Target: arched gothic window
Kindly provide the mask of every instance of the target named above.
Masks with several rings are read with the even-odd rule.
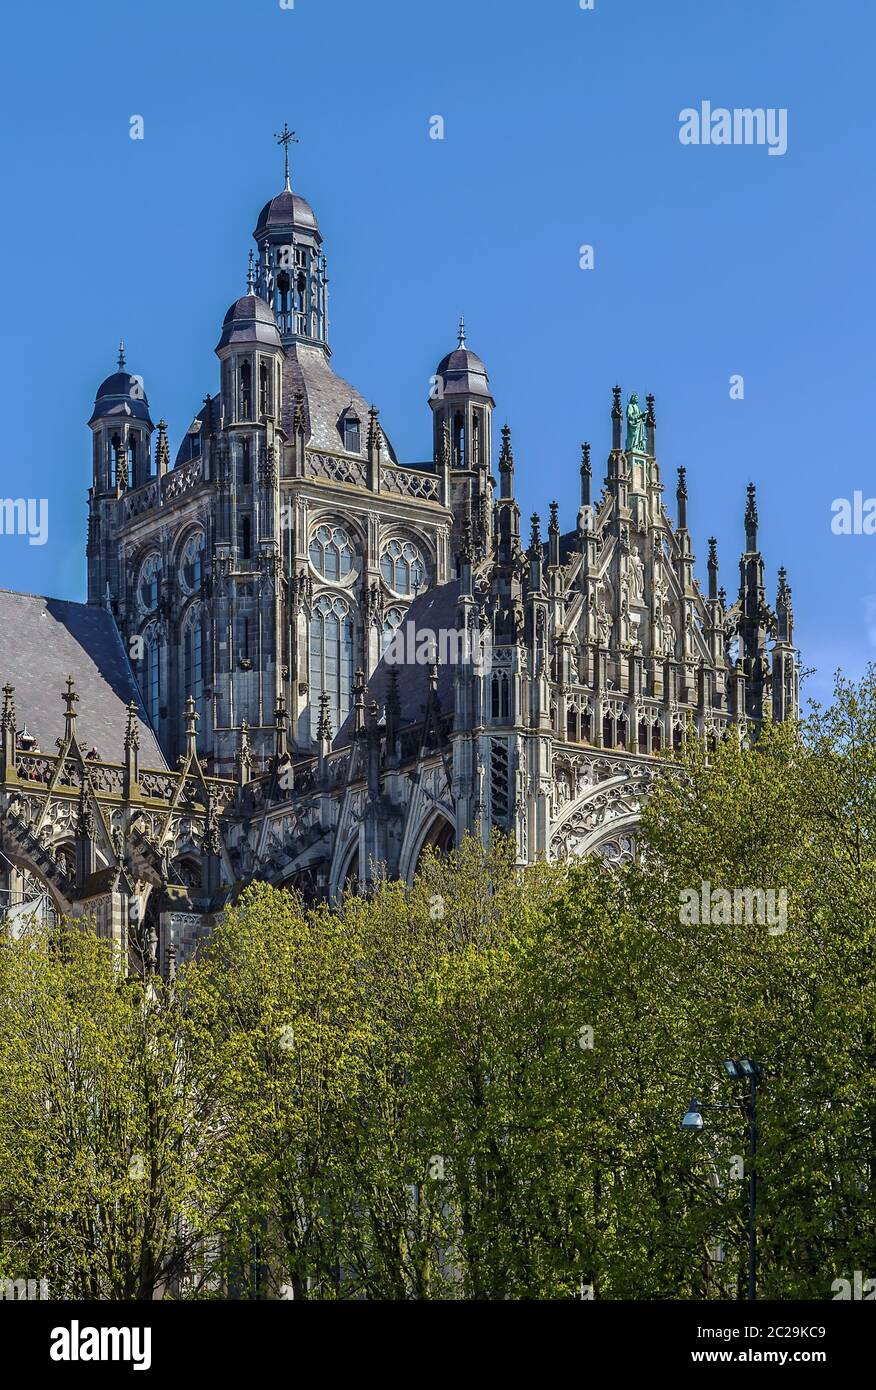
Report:
[[[240,368],[240,418],[246,420],[251,418],[252,404],[252,375],[251,366],[248,361],[244,361]]]
[[[141,686],[145,707],[153,728],[158,731],[160,716],[160,687],[161,671],[160,644],[157,624],[152,623],[143,631],[143,672]]]
[[[201,736],[204,726],[205,713],[204,690],[204,646],[201,604],[195,603],[189,609],[183,625],[183,655],[184,699],[192,697],[195,703],[195,709],[199,717],[197,728]]]
[[[386,543],[382,552],[380,564],[381,574],[388,587],[400,595],[412,596],[424,587],[426,571],[424,560],[419,548],[412,542],[393,538]]]
[[[251,558],[251,542],[252,524],[250,516],[242,516],[239,521],[239,534],[238,538],[239,552],[239,558],[242,560],[247,560]]]
[[[155,551],[146,560],[141,568],[138,586],[138,595],[141,606],[144,612],[153,612],[158,604],[161,568],[160,556]]]
[[[328,693],[333,735],[337,732],[351,708],[354,652],[353,617],[349,606],[342,597],[323,594],[316,600],[310,625],[310,688],[311,734],[315,740],[320,711],[320,703],[323,692]]]
[[[251,466],[251,445],[248,437],[243,439],[241,446],[241,459],[240,472],[242,485],[247,486],[251,483],[252,479]]]
[[[181,566],[181,573],[183,586],[189,594],[200,590],[203,576],[203,559],[205,547],[205,540],[203,532],[198,531],[191,534],[186,542],[182,553]]]
[[[261,360],[259,368],[259,407],[261,415],[267,415],[270,411],[269,378],[269,373],[267,364]]]
[[[137,462],[137,437],[134,433],[130,433],[128,437],[128,455],[129,482],[132,487],[135,481]]]
[[[353,569],[354,551],[349,536],[342,527],[324,523],[318,527],[310,543],[309,556],[311,564],[321,576],[331,582],[337,582],[347,577]]]
[[[453,435],[453,464],[457,467],[465,467],[465,429],[464,416],[460,411],[454,416]]]

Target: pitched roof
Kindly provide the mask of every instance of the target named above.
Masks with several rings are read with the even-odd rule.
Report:
[[[111,614],[104,608],[0,589],[0,685],[9,682],[15,689],[16,718],[19,729],[25,724],[45,754],[53,753],[64,730],[64,705],[62,696],[67,676],[72,675],[80,699],[77,709],[77,738],[85,753],[95,747],[101,759],[113,763],[123,763],[127,704],[134,699],[139,709],[141,766],[161,769],[167,765],[148,720],[130,663]]]
[[[404,624],[413,623],[404,636],[411,634],[411,640],[404,643],[405,655],[410,659],[396,663],[401,711],[401,728],[421,722],[424,716],[429,689],[429,664],[416,658],[424,653],[419,641],[428,636],[439,642],[439,655],[452,656],[453,648],[448,634],[456,631],[456,611],[460,585],[457,579],[436,587],[415,598],[406,609]],[[374,699],[382,716],[389,687],[389,663],[382,657],[366,687],[366,706]],[[454,666],[438,659],[438,695],[442,712],[450,713],[454,706]],[[333,744],[337,748],[350,740],[354,724],[354,714],[352,710],[338,732]]]

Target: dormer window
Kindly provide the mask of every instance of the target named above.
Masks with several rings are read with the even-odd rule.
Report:
[[[359,454],[361,447],[360,421],[356,415],[345,415],[343,422],[343,432],[344,448],[347,453]]]

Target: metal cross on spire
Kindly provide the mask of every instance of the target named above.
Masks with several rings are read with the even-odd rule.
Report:
[[[458,337],[458,347],[462,348],[466,346],[466,340],[464,316],[461,315],[459,324]]]
[[[298,143],[298,138],[294,131],[289,131],[287,122],[284,121],[283,131],[279,134],[275,133],[274,139],[284,147],[285,181],[285,191],[291,191],[289,163],[289,147],[290,143]]]
[[[120,340],[118,358],[118,366],[121,371],[125,366],[125,345],[123,340]]]

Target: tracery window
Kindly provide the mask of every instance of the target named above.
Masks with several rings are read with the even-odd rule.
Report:
[[[138,595],[142,609],[146,612],[153,612],[158,604],[161,568],[161,561],[158,553],[154,552],[148,556],[141,569],[138,587]]]
[[[424,559],[418,547],[412,542],[394,538],[385,543],[380,562],[381,575],[388,587],[396,593],[406,596],[413,596],[425,586],[426,570]]]
[[[320,711],[321,696],[324,692],[328,693],[332,731],[335,735],[351,709],[354,653],[353,617],[349,606],[342,597],[323,594],[316,600],[310,624],[310,690],[311,734],[315,740]]]
[[[328,523],[324,523],[317,528],[309,547],[309,559],[315,570],[324,578],[331,582],[338,582],[344,579],[352,572],[355,556],[353,546],[347,533],[342,527]]]
[[[188,593],[193,593],[200,589],[203,576],[203,559],[205,547],[205,540],[203,532],[193,532],[187,540],[182,553],[181,564],[181,574],[184,587]]]
[[[143,631],[143,674],[141,685],[144,702],[149,719],[154,729],[158,730],[160,715],[160,681],[161,673],[160,642],[157,624],[152,623]]]
[[[381,656],[385,654],[396,632],[400,627],[404,619],[404,613],[402,609],[393,606],[387,610],[384,616],[381,635]]]

